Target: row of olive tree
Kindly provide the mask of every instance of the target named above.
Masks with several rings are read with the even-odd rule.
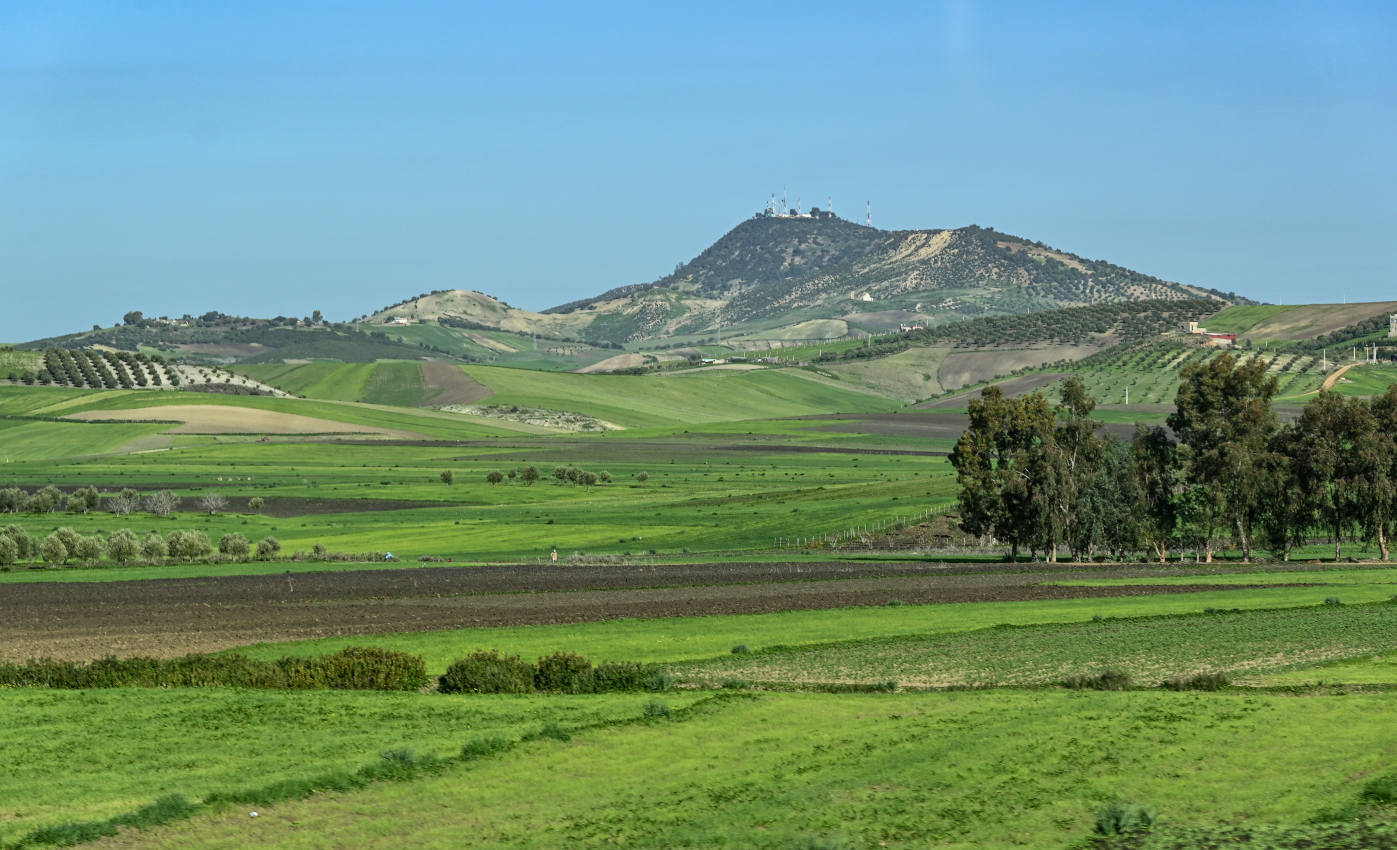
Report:
[[[117,493],[100,493],[95,486],[82,487],[66,495],[52,484],[30,493],[14,487],[0,489],[0,513],[21,513],[46,514],[62,509],[68,512],[85,514],[104,509],[118,516],[128,515],[142,509],[156,516],[167,516],[179,509],[182,500],[170,490],[162,490],[143,496],[134,489],[126,488]],[[215,514],[225,510],[229,500],[217,491],[205,493],[197,501],[200,510]],[[262,510],[265,501],[260,497],[251,497],[247,504],[249,512],[257,513]]]
[[[206,533],[196,530],[174,530],[165,535],[152,531],[140,537],[129,529],[119,529],[104,537],[99,534],[84,536],[70,528],[60,527],[44,538],[32,537],[19,525],[10,525],[0,530],[0,565],[6,566],[38,560],[51,566],[61,566],[73,562],[91,567],[105,561],[121,565],[137,562],[156,564],[168,561],[179,562],[196,561],[213,556],[215,548]],[[280,551],[280,542],[274,537],[265,537],[254,545],[241,533],[228,533],[219,538],[216,548],[218,555],[228,559],[242,561],[255,556],[262,560],[275,559]]]
[[[1259,546],[1286,560],[1293,549],[1318,535],[1334,540],[1337,559],[1345,539],[1376,543],[1386,561],[1397,522],[1397,385],[1369,401],[1319,392],[1293,424],[1280,424],[1272,404],[1277,382],[1258,358],[1242,362],[1226,355],[1185,367],[1168,429],[1138,427],[1131,442],[1097,434],[1100,423],[1090,417],[1095,403],[1075,377],[1065,383],[1056,409],[1039,394],[1007,399],[993,386],[970,404],[970,424],[950,457],[959,477],[961,525],[968,532],[1007,542],[1012,558],[1024,547],[1054,560],[1062,547],[1078,560],[1103,553],[1122,558],[1148,550],[1163,561],[1176,546],[1201,551],[1210,562],[1217,548],[1230,544],[1248,561]]]

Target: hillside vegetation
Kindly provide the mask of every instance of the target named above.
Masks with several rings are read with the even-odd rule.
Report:
[[[1128,301],[1208,299],[1221,306],[1246,299],[1162,280],[1102,261],[1085,259],[1035,242],[974,225],[954,230],[882,231],[839,219],[757,216],[740,224],[691,261],[652,283],[623,286],[538,313],[516,309],[484,293],[450,290],[426,293],[380,310],[364,319],[378,324],[395,317],[412,320],[449,320],[474,329],[495,329],[609,343],[640,343],[662,339],[689,342],[735,337],[796,340],[891,330],[903,325],[943,325],[968,317],[1034,312],[1052,308]]]

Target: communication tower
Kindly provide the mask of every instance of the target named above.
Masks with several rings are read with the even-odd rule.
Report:
[[[866,219],[865,223],[867,227],[872,227],[871,218],[871,201],[866,201]]]
[[[786,216],[789,214],[789,209],[787,203],[787,191],[783,187],[783,195],[782,197],[779,215]]]

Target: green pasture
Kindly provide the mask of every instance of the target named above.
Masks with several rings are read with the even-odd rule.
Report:
[[[373,363],[343,363],[331,361],[293,364],[256,364],[235,366],[236,372],[291,393],[315,399],[342,401],[365,401],[365,386],[378,365]]]
[[[643,694],[572,697],[466,697],[378,692],[287,692],[214,688],[160,689],[129,688],[83,690],[0,689],[0,747],[6,754],[6,769],[0,773],[0,846],[6,846],[34,828],[69,821],[102,819],[138,808],[165,794],[180,793],[197,800],[212,792],[261,787],[280,781],[311,778],[332,771],[350,771],[376,760],[385,751],[407,747],[420,755],[451,756],[470,740],[497,734],[513,740],[552,721],[568,728],[640,718],[648,696]],[[674,709],[693,701],[696,695],[666,695]]]
[[[1244,335],[1260,323],[1272,321],[1301,309],[1302,305],[1236,305],[1229,307],[1210,317],[1203,323],[1210,332]]]
[[[798,371],[767,369],[748,371],[710,371],[689,375],[602,375],[540,372],[532,370],[466,366],[467,374],[493,391],[490,403],[579,412],[627,427],[636,427],[782,417],[823,413],[892,411],[900,405],[888,399],[831,386],[801,375]]]
[[[228,512],[215,516],[186,513],[161,519],[141,512],[121,518],[108,513],[16,515],[8,519],[41,536],[64,524],[84,533],[195,527],[213,538],[235,531],[253,540],[274,535],[288,554],[320,543],[338,552],[392,552],[406,561],[428,555],[475,560],[532,558],[551,550],[605,554],[766,549],[779,538],[814,537],[951,505],[955,483],[945,458],[767,450],[764,442],[707,443],[591,437],[568,440],[497,440],[463,448],[375,444],[346,447],[330,443],[272,442],[204,442],[168,451],[64,461],[38,460],[0,465],[0,484],[95,486],[107,493],[130,487],[144,493],[166,488],[191,497],[214,491],[228,498]],[[396,510],[332,511],[285,518],[247,514],[247,500],[254,497],[436,503]],[[560,483],[552,475],[557,465],[609,472],[614,481],[588,488]],[[531,487],[514,478],[495,486],[486,482],[489,471],[518,469],[535,465],[545,478]],[[440,471],[453,470],[455,484],[442,484]]]
[[[255,658],[271,659],[289,655],[320,655],[362,643],[422,655],[430,672],[441,672],[452,661],[478,649],[493,649],[531,659],[561,650],[577,652],[594,659],[654,662],[687,662],[715,659],[728,664],[733,646],[742,645],[757,653],[778,648],[902,638],[959,635],[971,644],[982,631],[1000,626],[1043,626],[1094,623],[1096,617],[1126,619],[1203,613],[1207,608],[1252,610],[1316,606],[1335,591],[1318,586],[1224,589],[1178,594],[1025,601],[862,607],[763,614],[725,615],[438,631],[336,638],[252,646],[241,650]],[[1343,585],[1341,596],[1352,603],[1386,601],[1392,594],[1392,584]]]
[[[43,461],[73,455],[101,455],[120,451],[142,438],[159,434],[171,427],[167,424],[141,423],[39,422],[0,418],[0,457],[5,465],[0,465],[0,481],[13,474],[9,466],[18,461]]]
[[[541,429],[507,421],[475,416],[357,403],[256,396],[240,396],[182,391],[126,390],[87,391],[79,390],[0,387],[0,414],[48,417],[60,417],[80,412],[115,410],[150,410],[150,419],[160,419],[159,407],[170,405],[217,405],[283,412],[355,425],[364,425],[403,431],[441,439],[471,440],[494,436],[538,433]]]
[[[241,365],[235,368],[238,373],[294,394],[317,400],[356,402],[412,408],[427,404],[429,393],[424,387],[420,361],[379,361],[375,363],[355,363],[319,362],[296,364]]]
[[[1205,325],[1210,332],[1234,333],[1257,341],[1295,341],[1312,339],[1325,333],[1356,324],[1377,315],[1390,314],[1397,306],[1397,302],[1358,302],[1342,304],[1282,305],[1240,305],[1229,307],[1206,320]]]
[[[1294,687],[1352,685],[1368,686],[1373,685],[1397,686],[1397,652],[1383,652],[1308,665],[1281,672],[1251,677],[1248,683],[1274,687]]]
[[[1349,370],[1336,382],[1331,391],[1339,395],[1367,397],[1384,394],[1390,385],[1397,384],[1397,365],[1362,365]]]
[[[715,684],[730,679],[805,686],[828,683],[873,685],[885,681],[924,688],[1050,685],[1075,674],[1097,674],[1109,668],[1125,672],[1146,687],[1174,677],[1217,671],[1238,676],[1283,670],[1320,662],[1397,650],[1397,605],[1386,601],[1362,605],[1322,605],[1322,594],[1311,590],[1311,606],[1284,609],[1171,615],[1147,618],[1105,618],[1082,623],[1003,627],[974,632],[837,642],[827,645],[735,655],[672,668],[681,679]]]
[[[778,848],[806,847],[985,848],[1082,846],[1102,805],[1117,799],[1147,806],[1169,825],[1296,824],[1353,802],[1366,779],[1391,771],[1397,742],[1388,729],[1397,694],[1296,698],[1273,694],[998,692],[871,695],[774,694],[725,701],[669,721],[618,726],[580,733],[569,742],[539,741],[426,778],[261,808],[255,820],[240,810],[217,812],[121,839],[130,848],[322,848],[326,846],[456,848],[464,839],[491,847]]]

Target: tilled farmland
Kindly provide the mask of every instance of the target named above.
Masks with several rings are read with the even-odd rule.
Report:
[[[601,620],[824,609],[899,601],[910,604],[1037,600],[1178,593],[1210,589],[1213,585],[1121,585],[1106,587],[1056,586],[1045,582],[1106,577],[1159,576],[1182,572],[1157,568],[1077,569],[1059,566],[953,565],[917,562],[831,563],[708,563],[633,565],[509,565],[462,568],[444,567],[117,582],[49,582],[8,585],[0,595],[1,659],[20,661],[39,656],[79,660],[110,654],[172,656],[268,641],[489,626],[576,623]]]

